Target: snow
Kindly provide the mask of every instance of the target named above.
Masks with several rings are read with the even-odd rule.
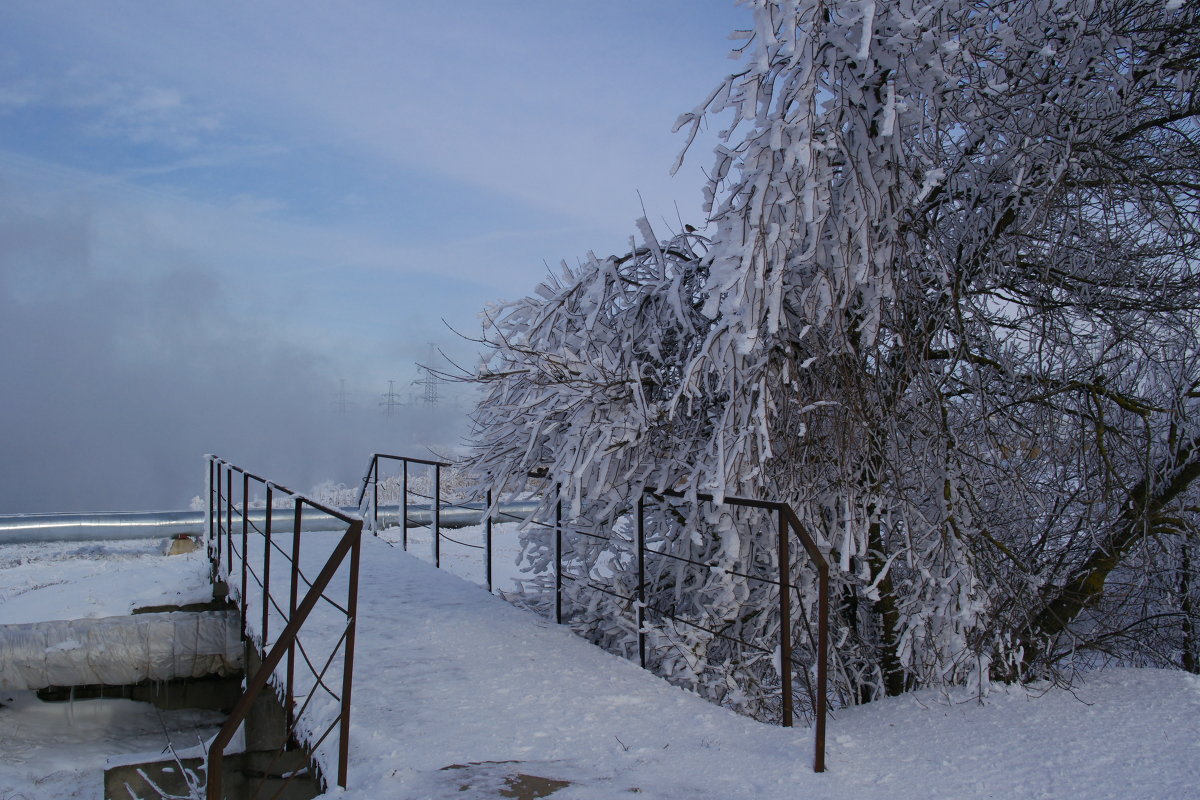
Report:
[[[442,569],[480,586],[486,586],[484,560],[485,529],[482,524],[441,531],[440,564]],[[520,525],[516,523],[493,524],[492,560],[493,586],[497,592],[520,592],[519,581],[531,577],[526,573],[522,573],[516,562],[520,553]],[[431,529],[426,527],[408,529],[408,553],[429,563],[433,563]],[[381,530],[379,539],[399,547],[402,540],[400,527]]]
[[[1188,798],[1200,795],[1200,676],[1160,670],[1110,670],[1080,676],[1073,688],[993,686],[985,701],[967,692],[921,692],[835,713],[829,723],[826,773],[812,774],[812,731],[761,724],[721,709],[482,589],[481,551],[443,542],[442,564],[464,578],[429,565],[428,530],[410,530],[411,555],[381,538],[364,536],[348,790],[334,788],[325,796],[347,800],[401,797],[489,799],[519,772],[568,783],[553,795],[558,800],[605,798],[802,798],[915,800],[919,798]],[[100,798],[104,759],[118,754],[162,750],[163,727],[189,732],[173,737],[179,747],[212,734],[217,720],[205,712],[164,712],[125,699],[42,704],[30,693],[0,693],[0,799]],[[86,594],[70,590],[75,577],[85,586],[105,572],[140,598],[152,579],[172,594],[196,578],[154,576],[187,563],[202,576],[207,568],[202,556],[161,556],[125,543],[46,548],[45,556],[0,551],[0,592],[19,601],[31,590],[13,593],[10,579],[60,587],[49,599],[57,612],[92,608]],[[496,585],[510,588],[517,572],[515,526],[496,526]],[[304,570],[318,566],[334,537],[305,534]],[[309,641],[340,635],[336,614],[318,614]],[[328,775],[335,774],[336,734],[317,751]],[[481,528],[446,532],[462,542],[479,542]],[[131,561],[146,567],[136,581],[121,572]],[[19,570],[35,557],[43,565],[39,578]],[[313,703],[317,715],[336,713],[330,704]]]
[[[0,625],[119,616],[129,614],[136,608],[155,605],[182,605],[207,602],[213,598],[207,562],[203,551],[166,556],[167,540],[142,540],[0,545]]]
[[[7,800],[100,800],[103,795],[103,773],[107,758],[116,754],[161,753],[166,730],[177,747],[184,747],[212,737],[223,720],[217,712],[190,710],[162,711],[146,703],[123,699],[94,699],[52,703],[39,701],[33,692],[0,692],[0,798]]]
[[[106,759],[117,754],[160,753],[167,735],[179,748],[213,736],[223,720],[219,713],[193,710],[162,711],[148,704],[125,699],[105,698],[58,703],[40,702],[32,691],[0,691],[0,797],[4,800],[57,800],[68,798],[101,800]],[[0,545],[0,626],[118,617],[143,606],[207,602],[213,597],[204,552],[168,556],[166,539]],[[67,653],[71,643],[65,639],[50,649]]]
[[[571,783],[553,795],[562,800],[617,797],[636,792],[640,798],[933,798],[1060,797],[1086,792],[1089,798],[1195,798],[1200,781],[1200,678],[1183,673],[1148,670],[1112,670],[1083,677],[1074,689],[995,687],[983,704],[973,695],[923,692],[836,713],[829,725],[828,772],[812,774],[812,731],[763,725],[715,706],[585,642],[565,628],[554,625],[375,537],[364,538],[356,657],[349,789],[328,794],[346,800],[400,797],[490,799],[503,776],[524,773]],[[330,739],[317,751],[328,775],[334,774],[336,743]],[[483,763],[478,773],[445,767]],[[341,635],[337,625],[309,636]],[[333,719],[333,706],[318,709]]]

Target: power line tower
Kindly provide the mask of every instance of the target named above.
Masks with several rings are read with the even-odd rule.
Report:
[[[346,414],[352,405],[349,399],[350,395],[347,393],[345,385],[347,379],[341,378],[338,392],[337,392],[331,405],[338,414]]]
[[[383,395],[379,405],[384,408],[384,412],[387,417],[392,417],[403,404],[399,396],[394,390],[394,380],[388,380],[389,388],[387,392]]]
[[[429,343],[429,354],[425,365],[417,365],[423,376],[414,381],[414,384],[425,386],[423,398],[425,404],[429,406],[436,406],[439,399],[439,385],[445,380],[431,367],[435,363],[436,353],[435,344]]]

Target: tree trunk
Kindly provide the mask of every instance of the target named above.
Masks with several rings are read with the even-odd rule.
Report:
[[[1191,562],[1189,549],[1190,543],[1185,535],[1181,543],[1180,583],[1179,587],[1181,612],[1183,617],[1182,624],[1182,654],[1181,665],[1184,670],[1194,674],[1200,674],[1200,667],[1197,656],[1197,645],[1194,619],[1195,609],[1191,597]]]
[[[897,630],[901,621],[890,571],[877,583],[878,599],[873,605],[873,611],[877,616],[880,629],[880,667],[884,683],[885,696],[897,696],[905,692],[905,675],[897,649]],[[870,569],[873,577],[878,576],[886,563],[879,523],[875,521],[870,524],[869,535]]]
[[[1159,471],[1164,480],[1156,484],[1146,479],[1134,486],[1123,511],[1100,543],[1074,572],[1070,580],[1047,597],[1019,638],[1023,651],[1021,670],[1025,673],[1047,655],[1052,641],[1070,625],[1085,608],[1095,605],[1103,594],[1107,577],[1141,539],[1152,532],[1158,514],[1200,476],[1200,436],[1177,448],[1169,464]],[[1004,674],[996,677],[1011,679],[1020,676]]]

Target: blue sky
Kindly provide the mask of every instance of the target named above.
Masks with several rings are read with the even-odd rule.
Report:
[[[0,476],[0,512],[178,504],[205,450],[292,472],[280,480],[342,479],[343,450],[387,449],[407,434],[379,427],[375,398],[392,378],[407,388],[432,342],[467,363],[474,351],[442,324],[474,334],[485,303],[524,295],[558,260],[623,251],[643,209],[656,227],[701,223],[701,188],[711,144],[700,144],[674,179],[667,174],[683,138],[670,132],[677,115],[696,106],[736,63],[728,60],[728,32],[748,24],[749,12],[715,0],[616,2],[203,2],[17,0],[6,3],[0,39],[0,366],[10,378],[0,392],[0,422],[13,466]],[[155,490],[113,499],[119,489],[93,478],[98,462],[116,455]],[[331,395],[344,377],[364,417],[353,434],[326,419]],[[68,498],[44,489],[69,459],[80,491]],[[318,432],[323,444],[312,451],[278,443],[298,429]],[[458,432],[435,430],[431,438],[454,439]]]

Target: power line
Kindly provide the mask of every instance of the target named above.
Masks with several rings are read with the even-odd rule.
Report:
[[[423,398],[425,404],[431,406],[437,406],[439,398],[439,386],[444,380],[432,367],[436,358],[436,349],[434,343],[429,343],[429,353],[426,365],[418,365],[419,370],[423,373],[422,377],[414,381],[414,384],[425,386]]]

